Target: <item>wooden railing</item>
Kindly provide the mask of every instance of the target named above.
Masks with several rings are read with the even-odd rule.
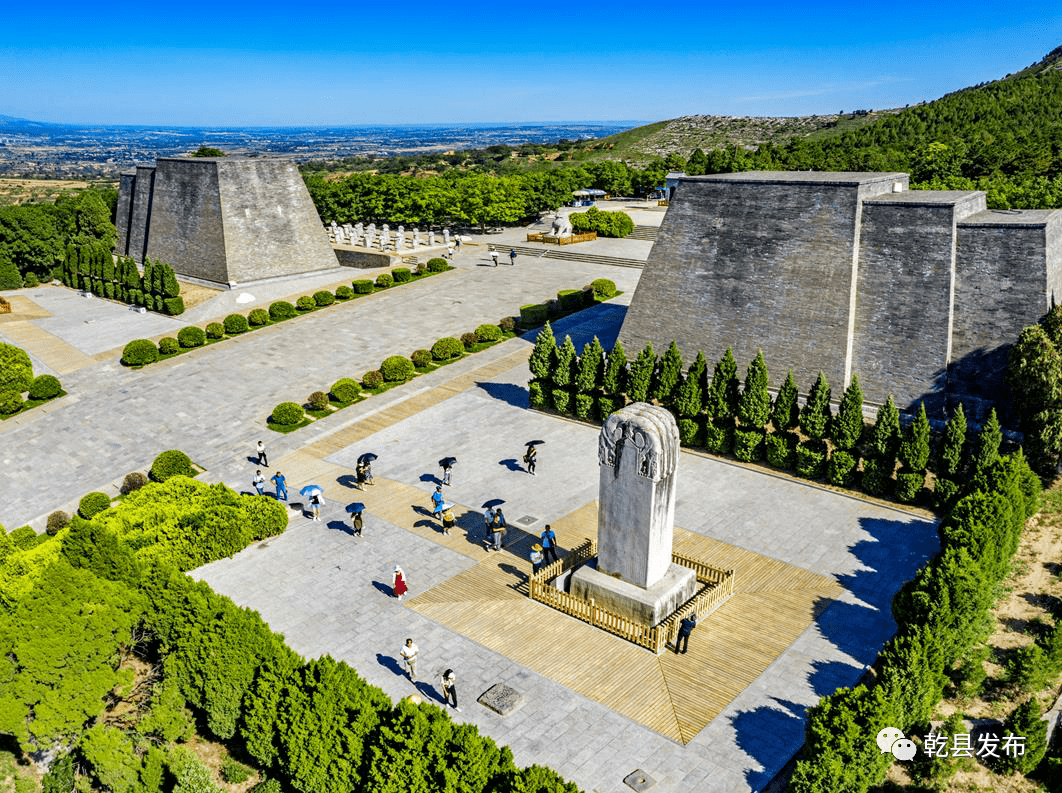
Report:
[[[597,238],[597,231],[563,236],[554,236],[545,232],[535,233],[527,233],[527,241],[563,245],[596,240]]]
[[[692,612],[702,619],[715,610],[733,594],[734,582],[734,571],[715,568],[691,557],[672,553],[673,562],[694,570],[697,577],[698,589],[694,596],[684,603],[674,614],[656,626],[644,625],[612,612],[598,605],[592,600],[584,601],[554,587],[550,582],[579,564],[597,555],[596,542],[588,539],[560,559],[542,568],[531,576],[528,583],[529,595],[532,599],[652,651],[659,655],[674,638],[682,620]]]

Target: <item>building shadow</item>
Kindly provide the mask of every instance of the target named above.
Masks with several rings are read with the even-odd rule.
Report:
[[[515,384],[481,381],[476,383],[477,387],[493,398],[504,402],[514,407],[523,408],[529,408],[529,393],[527,388]]]

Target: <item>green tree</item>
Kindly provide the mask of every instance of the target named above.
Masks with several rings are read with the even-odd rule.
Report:
[[[999,449],[1002,442],[1002,432],[994,408],[992,408],[989,417],[978,435],[971,461],[974,473],[978,473],[984,470],[999,459]]]
[[[889,395],[885,404],[879,408],[875,424],[871,432],[871,450],[877,459],[887,464],[895,461],[899,446],[900,438],[900,429],[899,414],[891,395]]]
[[[960,402],[947,423],[943,434],[939,442],[937,452],[936,471],[937,475],[953,479],[959,475],[965,466],[964,452],[966,443],[967,429],[967,422]]]
[[[91,766],[95,777],[105,788],[115,793],[124,793],[137,789],[141,767],[141,761],[134,751],[133,743],[122,731],[102,723],[97,723],[85,733],[80,742],[79,749]]]
[[[669,404],[682,375],[683,361],[680,353],[674,339],[661,359],[654,382],[653,398],[663,405]]]
[[[557,350],[553,358],[552,377],[553,383],[559,387],[567,387],[572,385],[574,373],[573,371],[576,358],[576,351],[570,336],[566,336],[564,342]]]
[[[588,394],[594,391],[601,383],[604,358],[604,351],[596,335],[592,341],[584,345],[582,354],[579,358],[578,369],[575,379],[576,392],[584,394]]]
[[[602,381],[602,389],[605,394],[614,396],[622,394],[626,388],[627,360],[622,343],[618,339],[615,345],[609,353]]]
[[[698,416],[703,408],[703,400],[706,387],[706,362],[702,353],[698,352],[695,362],[691,365],[676,394],[674,405],[675,411],[680,417],[691,418]]]
[[[920,403],[919,411],[915,419],[907,428],[899,447],[899,458],[906,469],[912,472],[925,472],[928,463],[930,451],[929,441],[931,429],[924,403]]]
[[[202,145],[190,156],[197,157],[223,157],[227,155],[222,150],[204,145]]]
[[[801,429],[805,435],[814,441],[822,441],[830,422],[831,415],[830,402],[831,390],[824,373],[820,371],[814,385],[809,393],[807,401],[801,410],[799,419]]]
[[[744,384],[744,388],[740,397],[737,416],[739,423],[744,429],[753,430],[762,430],[770,419],[771,402],[768,390],[768,370],[761,350],[758,350],[756,356],[749,365]]]
[[[650,341],[643,349],[629,368],[627,390],[627,394],[632,402],[646,402],[656,365],[657,358]]]
[[[1032,772],[1043,758],[1047,750],[1047,722],[1042,720],[1040,707],[1035,697],[1031,697],[1017,706],[1003,725],[1003,735],[1024,736],[1024,754],[1015,756],[1003,754],[999,762],[1000,769],[1006,772],[1017,772],[1024,775]]]
[[[863,415],[863,395],[857,375],[853,374],[851,382],[842,397],[837,414],[834,418],[832,423],[831,434],[834,445],[839,449],[847,451],[855,447],[859,442],[862,436],[864,426]]]
[[[551,378],[553,371],[553,366],[557,350],[556,340],[548,320],[537,335],[534,346],[529,359],[529,366],[532,377],[538,380],[546,380]]]
[[[715,367],[705,402],[706,411],[709,416],[717,420],[731,419],[736,416],[740,397],[740,382],[737,376],[737,369],[731,348],[728,347],[725,353]]]
[[[798,390],[791,370],[789,370],[785,381],[779,391],[774,403],[771,419],[776,431],[784,432],[797,426],[799,419]]]
[[[1010,353],[1007,372],[1007,379],[1024,439],[1023,446],[1026,450],[1031,464],[1042,473],[1049,474],[1057,467],[1062,449],[1062,357],[1051,337],[1062,332],[1062,306],[1055,306],[1039,324],[1025,328]]]
[[[686,173],[691,176],[705,174],[708,163],[708,159],[703,150],[698,147],[691,154],[687,162]]]

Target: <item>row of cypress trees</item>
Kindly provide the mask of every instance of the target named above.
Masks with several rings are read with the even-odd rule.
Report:
[[[107,247],[101,243],[90,243],[78,245],[72,243],[67,246],[60,279],[69,287],[88,291],[99,297],[118,300],[162,313],[175,316],[184,312],[184,306],[175,272],[170,265],[146,258],[142,275],[132,258],[120,257],[116,261]]]
[[[872,496],[894,495],[897,500],[910,503],[926,492],[928,470],[935,473],[933,499],[941,508],[953,500],[966,471],[979,471],[998,458],[1003,434],[994,411],[978,435],[971,438],[961,403],[955,410],[933,448],[931,427],[923,404],[909,425],[902,427],[898,409],[891,397],[879,409],[874,425],[866,426],[863,416],[863,392],[855,374],[833,414],[831,386],[821,371],[802,405],[791,370],[773,401],[768,389],[769,372],[761,350],[749,364],[742,384],[732,352],[728,347],[710,375],[702,352],[686,370],[675,342],[659,358],[650,343],[630,362],[620,341],[607,353],[596,337],[579,354],[569,336],[559,345],[548,322],[539,334],[530,358],[529,402],[533,408],[548,408],[586,420],[602,421],[629,402],[652,402],[670,410],[675,415],[683,445],[718,453],[730,453],[743,462],[766,460],[770,466],[845,487],[858,485]]]

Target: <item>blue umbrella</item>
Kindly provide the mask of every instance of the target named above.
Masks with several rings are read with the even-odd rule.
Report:
[[[324,493],[321,487],[317,485],[307,485],[300,490],[300,495],[308,498],[316,495],[320,496]]]
[[[360,513],[364,510],[365,506],[362,502],[353,502],[346,507],[346,511],[352,515]]]

